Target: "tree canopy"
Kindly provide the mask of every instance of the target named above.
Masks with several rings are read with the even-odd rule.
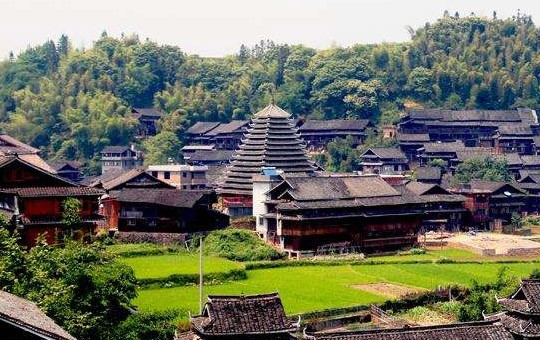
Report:
[[[301,45],[276,44],[271,41],[262,41],[253,47],[241,46],[237,54],[218,58],[207,58],[183,53],[179,48],[139,39],[137,35],[124,35],[120,38],[109,37],[105,32],[89,49],[73,49],[67,36],[28,49],[17,56],[0,62],[0,129],[41,149],[46,157],[94,161],[104,145],[132,143],[136,123],[131,117],[129,108],[155,106],[166,114],[159,126],[183,140],[186,127],[198,121],[224,121],[247,118],[270,101],[270,94],[261,85],[271,83],[275,88],[274,96],[278,104],[295,115],[316,119],[347,118],[365,118],[385,124],[395,123],[404,104],[455,109],[471,108],[490,109],[507,109],[522,106],[537,107],[540,102],[539,80],[540,76],[539,31],[530,16],[519,14],[505,19],[470,16],[448,15],[411,32],[411,41],[403,43],[362,44],[318,50]]]

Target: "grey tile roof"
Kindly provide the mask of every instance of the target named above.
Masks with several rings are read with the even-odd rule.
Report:
[[[299,132],[303,133],[310,130],[320,131],[327,130],[345,130],[349,131],[353,130],[360,131],[364,131],[369,124],[370,124],[369,120],[348,120],[337,119],[333,120],[307,120],[303,125],[299,127]]]
[[[210,194],[210,190],[180,190],[172,188],[168,189],[161,189],[156,188],[152,189],[124,188],[124,189],[110,192],[111,197],[117,198],[116,199],[121,202],[140,203],[146,203],[181,208],[192,208],[206,195]]]
[[[235,120],[228,123],[223,123],[205,133],[205,135],[210,136],[216,136],[221,134],[225,134],[242,131],[240,130],[245,127],[249,124],[249,121],[241,120]]]
[[[75,340],[75,338],[69,334],[48,317],[32,302],[3,291],[0,291],[0,319],[16,324],[22,328],[30,330],[41,335],[45,338],[49,338],[59,340]]]
[[[128,146],[106,146],[105,149],[104,147],[100,153],[104,154],[105,153],[122,153],[131,148]]]
[[[370,151],[382,159],[402,159],[406,160],[407,159],[405,155],[399,148],[395,147],[374,147],[367,149],[362,156],[366,154]]]
[[[418,181],[427,180],[441,180],[442,176],[442,172],[440,168],[438,167],[419,167],[416,171],[416,177]]]
[[[186,132],[188,134],[204,134],[215,128],[222,123],[218,122],[197,122],[189,128]]]
[[[209,296],[202,315],[190,319],[195,332],[211,335],[227,335],[231,336],[236,335],[275,333],[287,333],[290,329],[280,297],[277,293],[270,294],[247,296]]]
[[[513,336],[501,325],[490,322],[473,322],[469,323],[460,323],[444,325],[391,329],[377,329],[360,331],[331,333],[316,335],[314,339],[321,340],[380,340],[384,339],[391,340],[432,340],[436,339],[445,340],[514,340]]]
[[[397,138],[398,142],[429,142],[430,140],[429,134],[408,134],[398,133]]]

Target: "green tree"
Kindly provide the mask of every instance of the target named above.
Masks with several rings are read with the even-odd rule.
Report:
[[[180,153],[181,143],[178,138],[173,132],[167,131],[163,131],[158,134],[148,139],[143,144],[145,151],[145,164],[166,164],[171,159],[177,161]]]
[[[498,160],[491,157],[487,157],[485,158],[474,158],[465,161],[457,167],[455,176],[458,181],[464,183],[468,182],[473,179],[496,181],[504,181],[508,182],[511,181],[512,177],[505,160]]]
[[[82,219],[81,214],[82,204],[80,200],[72,197],[69,197],[62,202],[62,221],[65,226],[69,231],[70,237],[73,237],[73,231],[80,228],[82,223]]]

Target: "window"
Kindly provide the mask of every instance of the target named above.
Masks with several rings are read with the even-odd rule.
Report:
[[[164,179],[170,179],[170,173],[169,171],[165,171],[164,174]]]
[[[136,220],[132,219],[128,219],[128,226],[135,226],[136,224]]]
[[[182,189],[187,189],[187,186],[186,185],[182,185]]]
[[[156,221],[154,220],[149,220],[148,222],[148,226],[152,226],[152,227],[156,226]]]
[[[187,177],[187,172],[182,172],[182,177],[185,178]]]

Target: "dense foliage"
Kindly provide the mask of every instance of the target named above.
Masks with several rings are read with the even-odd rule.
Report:
[[[268,245],[253,232],[248,230],[228,228],[224,230],[214,231],[209,234],[204,241],[203,249],[206,254],[225,258],[237,261],[249,261],[272,260],[278,259],[283,257],[282,253],[274,247]]]
[[[35,302],[49,316],[70,333],[79,339],[106,339],[108,335],[117,325],[128,317],[131,306],[131,301],[136,295],[136,282],[132,269],[116,261],[98,246],[86,246],[69,240],[64,247],[56,247],[48,246],[42,241],[28,252],[24,251],[17,243],[17,237],[10,235],[6,229],[0,229],[0,288]]]
[[[187,126],[201,120],[225,121],[245,118],[268,103],[270,95],[265,84],[273,84],[277,103],[294,114],[318,118],[366,118],[386,124],[396,122],[404,105],[422,105],[427,107],[500,109],[521,106],[537,107],[540,100],[539,78],[540,74],[539,31],[529,16],[519,14],[509,19],[488,18],[445,14],[443,18],[411,32],[411,41],[406,43],[386,43],[317,50],[300,45],[279,45],[265,40],[251,48],[242,45],[237,55],[218,58],[205,58],[194,55],[185,55],[179,48],[141,40],[133,35],[113,38],[104,33],[89,50],[72,49],[68,37],[62,36],[58,42],[48,41],[0,63],[0,127],[20,139],[42,149],[45,156],[92,161],[105,145],[124,144],[132,142],[136,123],[130,116],[129,107],[146,107],[154,105],[167,114],[160,123],[161,129],[175,134],[181,143]],[[145,144],[154,159],[161,161],[171,156],[168,151],[155,155],[154,146],[162,142],[174,147],[179,143],[168,135],[160,135]],[[333,168],[350,168],[346,158],[344,164],[332,164]]]
[[[474,158],[465,161],[457,167],[455,178],[458,182],[465,183],[469,182],[472,179],[495,181],[511,181],[512,177],[505,160],[499,160],[489,157],[485,158]]]

